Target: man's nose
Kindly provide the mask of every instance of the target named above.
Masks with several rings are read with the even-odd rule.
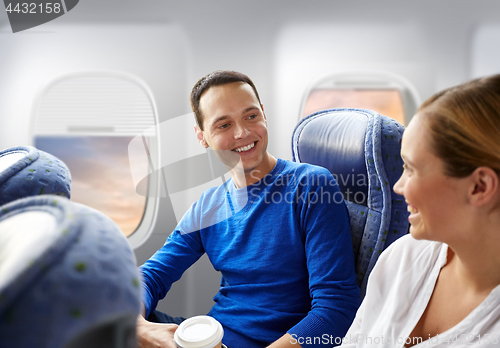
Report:
[[[239,139],[247,137],[250,133],[250,132],[244,124],[236,124],[234,137],[236,138],[234,139]]]

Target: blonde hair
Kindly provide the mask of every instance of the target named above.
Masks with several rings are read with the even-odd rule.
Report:
[[[428,127],[430,133],[432,152],[445,162],[445,174],[452,177],[465,177],[471,174],[477,167],[486,166],[491,168],[500,174],[500,74],[477,79],[460,85],[446,89],[432,96],[423,103],[417,111],[417,113]]]

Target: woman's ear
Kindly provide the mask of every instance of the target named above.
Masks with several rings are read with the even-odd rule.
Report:
[[[204,148],[208,148],[209,146],[204,137],[203,132],[197,124],[195,124],[194,127],[195,133],[197,138],[199,142]]]
[[[475,206],[482,206],[489,203],[493,202],[495,205],[498,196],[499,184],[499,179],[497,173],[492,169],[488,167],[479,167],[474,170],[470,177],[472,181],[473,186],[470,192],[469,198],[471,203]]]

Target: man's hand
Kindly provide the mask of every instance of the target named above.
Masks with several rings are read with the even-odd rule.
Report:
[[[140,314],[137,321],[137,326],[138,348],[176,348],[176,345],[174,341],[174,334],[178,326],[179,325],[173,324],[166,324],[154,323],[146,321]]]

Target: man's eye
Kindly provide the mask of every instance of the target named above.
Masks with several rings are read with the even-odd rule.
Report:
[[[228,127],[230,125],[226,124],[223,124],[219,126],[219,128],[224,129]]]
[[[255,114],[250,116],[249,115],[249,119],[253,119],[257,117],[257,115]]]

